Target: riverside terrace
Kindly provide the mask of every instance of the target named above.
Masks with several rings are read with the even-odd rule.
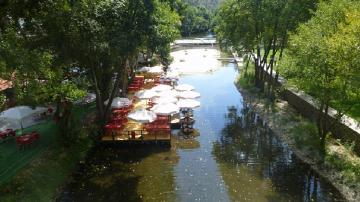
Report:
[[[161,144],[170,146],[171,140],[171,129],[180,128],[181,123],[180,112],[185,112],[192,108],[200,106],[199,102],[190,98],[200,97],[199,93],[192,91],[181,91],[182,87],[190,87],[185,85],[176,86],[173,90],[174,84],[176,79],[169,79],[169,77],[160,77],[158,73],[144,74],[135,76],[129,86],[128,98],[117,98],[113,100],[111,117],[104,129],[104,134],[101,140],[103,143],[107,143],[156,144]],[[174,104],[172,100],[174,100],[179,104]],[[169,96],[174,92],[174,97]],[[156,99],[150,99],[155,97],[159,97]],[[122,100],[125,104],[120,104]],[[156,89],[160,92],[155,93]],[[175,97],[182,98],[178,100]],[[152,92],[148,94],[145,92]],[[193,130],[187,132],[191,133]]]

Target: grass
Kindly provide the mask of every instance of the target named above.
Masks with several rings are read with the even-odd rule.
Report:
[[[25,166],[30,162],[43,151],[47,148],[50,143],[54,141],[59,131],[56,124],[52,121],[47,121],[47,122],[39,124],[29,128],[25,129],[24,132],[36,131],[40,133],[40,138],[38,142],[30,147],[20,150],[17,146],[14,138],[9,138],[5,141],[1,143],[0,148],[0,184],[5,182],[15,175],[19,170]]]
[[[330,140],[330,143],[326,149],[327,154],[325,160],[325,165],[338,171],[342,178],[345,183],[349,185],[356,190],[360,190],[360,157],[354,153],[354,144],[343,144],[337,140]]]
[[[71,146],[65,147],[57,141],[60,129],[53,121],[49,121],[32,127],[25,130],[28,131],[37,130],[41,135],[39,142],[35,145],[21,151],[17,149],[14,141],[10,140],[1,144],[0,151],[2,155],[0,161],[1,165],[0,170],[1,172],[0,201],[52,201],[57,192],[58,188],[65,183],[76,166],[78,162],[84,158],[88,150],[92,146],[92,142],[88,135],[90,133],[89,128],[85,129],[79,124],[80,128],[78,138]],[[74,107],[75,119],[77,123],[87,114],[95,109],[93,105],[86,107]]]
[[[291,129],[291,133],[295,142],[295,146],[300,150],[307,153],[307,154],[311,154],[314,159],[318,161],[319,161],[324,158],[322,157],[324,156],[322,150],[321,138],[319,136],[316,125],[313,123],[308,121],[302,120],[300,123]]]
[[[347,115],[351,117],[359,122],[360,122],[360,103],[356,103],[358,104],[355,104],[350,108],[351,109],[345,112],[346,114]],[[336,109],[344,109],[349,108],[348,105],[346,105],[338,101],[335,101],[331,103],[332,107]]]
[[[321,154],[322,150],[321,141],[317,133],[317,129],[315,124],[309,122],[303,121],[302,123],[296,126],[292,129],[291,133],[295,141],[295,146],[300,150],[310,155],[312,159],[323,162],[326,167],[331,170],[336,170],[342,181],[346,184],[351,187],[355,190],[360,190],[360,157],[355,154],[354,149],[354,143],[351,144],[347,143],[341,143],[340,140],[336,140],[328,136],[326,140],[325,155]]]
[[[254,84],[255,82],[255,70],[253,65],[252,63],[248,65],[247,72],[245,75],[244,68],[240,68],[240,73],[238,79],[237,84],[244,89],[245,89],[251,92],[252,93],[254,93],[258,91]]]

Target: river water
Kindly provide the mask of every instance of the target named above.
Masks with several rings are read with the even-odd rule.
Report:
[[[280,141],[265,124],[259,116],[252,111],[243,100],[234,83],[238,68],[232,63],[222,63],[221,67],[212,72],[182,76],[179,82],[193,85],[197,91],[201,93],[201,107],[194,110],[196,134],[186,136],[177,131],[173,131],[171,148],[151,147],[97,147],[89,155],[86,163],[75,176],[75,180],[67,187],[59,201],[205,201],[304,201],[344,201],[337,191],[298,159],[294,155],[287,145]]]

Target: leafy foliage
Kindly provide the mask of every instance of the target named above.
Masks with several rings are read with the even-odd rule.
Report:
[[[282,53],[287,44],[289,32],[294,30],[300,22],[307,20],[310,16],[310,11],[315,8],[316,2],[308,0],[294,1],[281,1],[267,0],[263,1],[243,0],[227,0],[220,6],[215,20],[216,24],[215,31],[221,47],[227,49],[231,49],[240,53],[240,55],[250,55],[255,64],[255,84],[263,90],[264,86],[264,68],[268,68],[272,72],[274,62],[282,57]]]
[[[190,5],[197,6],[201,6],[209,10],[215,10],[223,0],[186,0],[184,1],[190,4]]]
[[[212,23],[213,19],[214,11],[200,4],[201,3],[195,4],[190,4],[185,2],[178,1],[176,5],[176,9],[179,14],[181,18],[181,32],[182,36],[191,36],[193,35],[206,33],[212,29]]]
[[[360,20],[359,19],[360,5],[358,1],[338,0],[334,0],[328,3],[323,2],[319,4],[319,8],[312,19],[299,27],[296,34],[292,34],[288,54],[288,58],[284,63],[282,69],[283,74],[285,75],[300,87],[313,95],[317,100],[321,111],[327,112],[331,102],[336,101],[345,104],[338,107],[339,117],[346,111],[359,101],[360,96],[359,87],[359,68],[358,64],[359,44],[360,44],[359,31]],[[318,126],[321,133],[324,138],[331,126],[327,124],[324,118],[319,117]]]

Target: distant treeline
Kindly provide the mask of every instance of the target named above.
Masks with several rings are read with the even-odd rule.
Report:
[[[186,2],[194,6],[202,6],[210,10],[214,10],[218,7],[219,3],[223,1],[224,0],[183,0]]]
[[[196,35],[208,32],[208,31],[212,30],[213,18],[215,9],[218,7],[220,0],[184,0],[182,1],[177,1],[177,10],[181,18],[181,32],[182,36],[189,36]]]

